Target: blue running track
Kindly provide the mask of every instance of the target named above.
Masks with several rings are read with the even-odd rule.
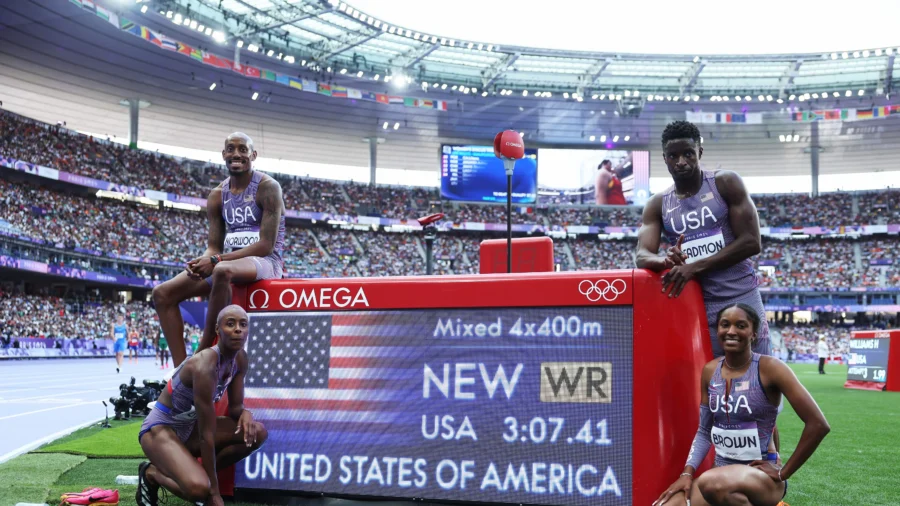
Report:
[[[101,420],[105,413],[102,401],[118,395],[119,384],[128,382],[133,375],[140,386],[142,379],[160,380],[171,368],[164,371],[154,364],[154,357],[141,357],[136,365],[126,359],[121,373],[116,374],[114,358],[0,360],[0,433],[9,436],[0,438],[0,463],[64,435],[78,428]],[[110,405],[110,417],[114,413]]]

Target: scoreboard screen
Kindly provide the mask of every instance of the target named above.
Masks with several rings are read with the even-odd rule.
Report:
[[[496,157],[492,146],[466,146],[444,145],[441,151],[441,197],[450,200],[505,203],[507,199],[507,180],[502,160]],[[536,201],[537,191],[537,149],[526,149],[524,158],[516,162],[512,179],[512,204],[532,204]]]
[[[859,339],[861,338],[850,339],[848,367],[848,380],[854,380],[883,383],[887,382],[887,373],[890,339],[884,338]]]
[[[237,487],[337,494],[488,502],[569,505],[630,505],[632,501],[632,306],[622,306],[344,311],[307,311],[252,314],[248,345],[250,364],[245,380],[245,405],[270,432],[266,444],[237,467]]]

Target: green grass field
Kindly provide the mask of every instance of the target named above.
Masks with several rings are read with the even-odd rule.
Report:
[[[787,501],[791,506],[900,505],[900,393],[847,390],[843,388],[846,372],[845,366],[827,366],[828,375],[820,376],[813,365],[793,365],[793,369],[820,405],[833,429],[814,455],[791,480]],[[120,474],[135,475],[142,454],[136,437],[140,424],[136,422],[114,422],[113,429],[86,428],[0,466],[0,506],[12,506],[19,502],[58,504],[61,492],[78,491],[90,486],[119,489],[122,506],[133,506],[135,486],[115,486],[115,477]],[[799,439],[803,424],[787,405],[779,420],[783,453],[786,459]],[[170,496],[168,505],[187,506],[185,502]]]

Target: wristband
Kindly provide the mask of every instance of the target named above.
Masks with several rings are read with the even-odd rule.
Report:
[[[784,468],[779,468],[778,473],[778,477],[780,482],[784,482],[785,481],[782,477],[782,469]]]
[[[210,257],[210,260],[212,265],[215,265],[221,261],[221,257],[219,254],[215,254]]]
[[[691,473],[683,472],[685,473],[681,473],[680,476],[687,476],[693,478],[693,475]]]

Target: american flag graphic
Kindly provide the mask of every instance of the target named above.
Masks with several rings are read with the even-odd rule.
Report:
[[[398,444],[412,427],[402,425],[414,421],[406,417],[402,422],[401,402],[409,402],[410,391],[421,391],[421,358],[424,348],[417,346],[397,346],[400,341],[409,342],[412,315],[392,315],[350,312],[333,314],[264,313],[252,315],[250,335],[247,346],[250,367],[245,376],[245,405],[278,439],[313,442],[317,445],[338,443],[371,442],[374,433],[382,444]]]
[[[750,382],[748,381],[738,381],[736,382],[735,383],[735,391],[737,392],[744,391],[748,391],[750,386]]]

